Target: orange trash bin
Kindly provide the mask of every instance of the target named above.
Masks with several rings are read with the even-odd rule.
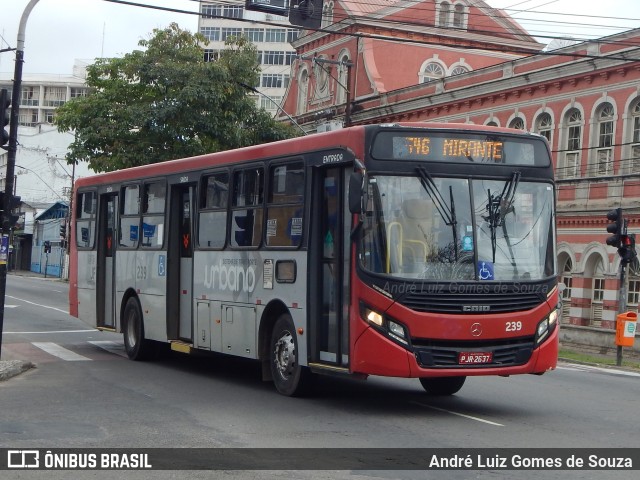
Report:
[[[625,312],[625,313],[617,315],[616,332],[616,345],[629,347],[633,346],[635,337],[637,317],[637,313],[633,312]]]

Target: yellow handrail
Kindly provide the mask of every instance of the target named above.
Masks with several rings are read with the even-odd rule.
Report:
[[[392,222],[388,224],[387,233],[387,242],[386,269],[386,273],[390,273],[391,253],[391,240],[393,227],[397,227],[399,230],[399,241],[396,246],[396,251],[400,266],[402,263],[402,254],[403,232],[403,228],[401,222]]]

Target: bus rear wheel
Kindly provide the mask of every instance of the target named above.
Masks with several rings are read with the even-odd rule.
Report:
[[[458,392],[462,387],[465,382],[466,378],[465,376],[458,376],[454,377],[441,377],[419,378],[420,382],[427,393],[434,395],[452,395]]]
[[[299,352],[297,338],[295,328],[290,314],[283,314],[278,317],[275,323],[272,333],[270,347],[270,364],[273,381],[278,392],[287,396],[295,396],[303,394],[310,381],[310,373],[307,368],[300,365]]]
[[[144,334],[144,327],[142,313],[140,305],[136,298],[132,297],[126,303],[123,316],[123,329],[125,349],[128,357],[132,360],[144,360],[150,357],[152,352],[153,346],[150,341],[145,339]]]

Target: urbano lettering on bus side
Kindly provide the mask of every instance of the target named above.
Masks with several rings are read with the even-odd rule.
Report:
[[[250,293],[254,291],[256,283],[256,277],[255,268],[252,266],[243,267],[242,265],[226,265],[222,259],[218,265],[206,266],[204,274],[204,287],[208,289],[228,290],[234,292],[238,292],[242,291]]]

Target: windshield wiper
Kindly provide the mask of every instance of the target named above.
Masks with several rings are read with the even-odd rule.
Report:
[[[482,218],[488,222],[491,234],[491,239],[493,262],[495,263],[497,241],[496,234],[497,227],[502,227],[504,237],[508,246],[513,266],[517,275],[517,266],[506,227],[505,218],[508,213],[515,213],[514,202],[517,188],[520,178],[520,172],[514,171],[510,179],[506,182],[500,195],[492,195],[490,189],[487,190],[488,198],[488,202],[486,208],[488,215]]]
[[[436,207],[437,210],[447,226],[451,226],[453,239],[455,261],[458,262],[458,247],[457,222],[453,192],[453,188],[450,184],[449,188],[450,204],[446,203],[433,179],[425,167],[419,166],[416,169],[420,177],[420,182]]]

